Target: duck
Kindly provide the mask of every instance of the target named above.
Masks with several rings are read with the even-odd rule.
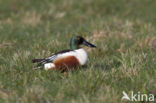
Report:
[[[76,69],[78,67],[86,65],[86,64],[88,60],[88,55],[86,51],[80,46],[83,45],[84,45],[91,48],[96,48],[96,46],[95,45],[90,43],[81,36],[73,36],[70,41],[70,49],[64,50],[56,53],[51,56],[41,59],[34,59],[33,58],[32,63],[38,63],[37,65],[37,69],[44,68],[46,70],[58,70],[62,72],[67,72],[65,71]]]

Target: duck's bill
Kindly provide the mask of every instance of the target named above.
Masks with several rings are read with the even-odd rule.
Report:
[[[84,41],[83,44],[89,47],[96,48],[96,46],[86,41]]]

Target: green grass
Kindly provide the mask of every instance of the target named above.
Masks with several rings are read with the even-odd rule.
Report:
[[[152,93],[156,95],[156,52],[155,54],[156,46],[156,39],[154,39],[156,35],[156,0],[59,0],[0,0],[0,102],[3,103],[68,103],[121,103],[122,91],[126,91],[129,95],[131,91],[145,93]],[[84,37],[89,41],[95,44],[98,48],[93,50],[89,49],[88,51],[89,59],[87,66],[74,72],[69,72],[66,76],[61,73],[53,71],[35,70],[31,69],[35,65],[31,63],[31,59],[46,57],[60,50],[69,48],[69,44],[70,38],[75,35],[80,35]],[[127,103],[129,101],[122,101]]]

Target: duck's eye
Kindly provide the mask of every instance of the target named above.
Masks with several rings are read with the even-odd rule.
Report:
[[[77,38],[77,40],[80,40],[80,38]]]

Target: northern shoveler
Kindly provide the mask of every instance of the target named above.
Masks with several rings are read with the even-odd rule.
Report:
[[[70,48],[72,48],[68,50],[64,50],[60,52],[56,53],[53,55],[49,57],[42,59],[33,59],[32,62],[34,63],[38,63],[37,68],[42,68],[43,66],[45,70],[52,70],[50,69],[61,70],[63,72],[68,70],[69,69],[74,68],[78,66],[82,66],[86,64],[88,59],[88,56],[86,52],[83,48],[80,48],[80,45],[85,45],[89,47],[95,48],[96,46],[86,41],[83,37],[79,36],[75,36],[71,38],[70,43]]]

